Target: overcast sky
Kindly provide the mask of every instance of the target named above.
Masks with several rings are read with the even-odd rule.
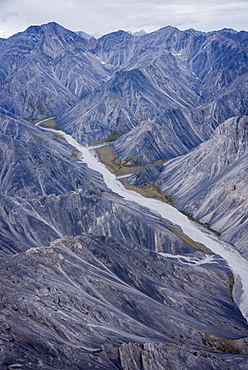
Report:
[[[224,28],[233,28],[237,30],[248,30],[248,0],[205,0],[202,2],[200,0],[103,0],[0,0],[0,37],[8,37],[13,34],[24,30],[31,25],[38,25],[54,21],[71,30],[76,31],[81,30],[94,35],[98,36],[121,29],[134,32],[143,28],[147,33],[168,25],[175,26],[182,30],[192,28],[203,31],[218,30]]]

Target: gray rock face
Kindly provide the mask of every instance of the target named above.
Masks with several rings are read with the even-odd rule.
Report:
[[[108,76],[108,74],[98,59],[91,54],[87,52],[87,41],[73,32],[67,30],[55,23],[49,23],[46,25],[29,27],[25,32],[19,33],[2,42],[0,48],[0,63],[1,67],[0,80],[1,92],[0,94],[1,106],[18,115],[25,118],[41,118],[53,115],[67,108],[79,100],[80,98],[93,89]]]
[[[154,369],[158,363],[162,369],[167,360],[177,369],[177,362],[181,367],[184,360],[179,358],[183,355],[191,369],[195,363],[209,365],[232,362],[232,355],[225,355],[225,351],[232,350],[241,354],[235,356],[237,363],[245,361],[247,324],[231,299],[226,268],[215,267],[215,264],[197,266],[184,264],[175,260],[167,259],[142,248],[134,248],[128,243],[120,242],[114,239],[86,235],[75,238],[63,238],[52,243],[49,247],[32,249],[20,254],[2,260],[0,274],[2,284],[1,315],[1,365],[6,368],[17,363],[28,368],[70,368],[74,369],[90,367],[104,369],[110,368],[129,369],[138,360],[136,369],[142,369],[138,362],[150,364]],[[184,350],[188,347],[192,348],[190,352]],[[209,353],[210,349],[215,351],[213,355]]]
[[[152,216],[147,210],[128,203],[111,195],[103,194],[99,192],[90,190],[86,191],[80,190],[57,196],[53,194],[46,197],[41,197],[31,200],[17,200],[11,197],[1,196],[0,201],[1,207],[0,220],[1,224],[0,228],[1,232],[1,248],[0,255],[14,253],[24,251],[31,247],[37,247],[45,245],[49,245],[50,241],[65,235],[70,235],[74,236],[86,232],[114,237],[118,239],[123,239],[131,244],[139,245],[146,248],[159,252],[178,253],[187,253],[194,252],[194,249],[184,243],[175,235],[166,228],[169,222],[162,222]]]
[[[174,195],[178,206],[184,208],[222,232],[223,237],[235,243],[245,256],[247,221],[247,117],[239,116],[247,112],[247,33],[228,30],[206,33],[189,30],[183,32],[171,27],[137,37],[123,31],[88,41],[52,22],[39,27],[35,26],[6,40],[0,40],[0,258],[0,367],[7,370],[14,369],[171,369],[245,369],[248,365],[247,338],[248,326],[233,299],[233,276],[224,261],[216,255],[206,255],[193,248],[203,248],[184,236],[180,227],[160,218],[145,208],[124,199],[109,190],[100,176],[78,160],[73,147],[51,133],[45,132],[17,116],[36,118],[57,114],[57,119],[65,129],[82,143],[107,137],[112,129],[122,135],[112,144],[123,160],[131,155],[140,163],[187,154],[166,163],[158,181],[163,190]],[[146,176],[155,180],[161,170],[161,165],[146,170],[140,181]],[[222,120],[239,114],[221,125]],[[203,143],[217,128],[210,140]]]
[[[157,181],[157,183],[166,193],[175,196],[177,207],[185,209],[203,222],[207,222],[215,229],[221,232],[223,238],[234,243],[243,254],[247,257],[247,217],[248,205],[247,201],[248,197],[247,177],[248,169],[247,153],[248,137],[248,120],[247,116],[239,116],[228,120],[217,128],[214,135],[210,140],[205,142],[193,151],[184,156],[175,159],[166,163],[162,172]]]
[[[165,220],[160,220],[146,209],[125,200],[110,192],[101,182],[100,176],[69,157],[71,146],[60,140],[3,110],[1,114],[2,165],[1,174],[8,174],[3,177],[1,190],[0,239],[1,254],[0,263],[0,283],[1,310],[0,317],[1,367],[7,369],[16,366],[32,369],[71,368],[128,369],[136,363],[139,369],[144,365],[163,368],[166,362],[178,369],[186,361],[192,368],[196,362],[200,366],[228,366],[236,361],[241,367],[247,363],[247,323],[232,299],[231,273],[221,258],[217,256],[206,258],[204,254],[195,250],[167,227],[179,228]],[[30,175],[35,179],[43,170],[46,175],[46,184],[41,182],[29,185]],[[32,156],[35,165],[27,165]],[[168,257],[157,253],[169,253]],[[29,171],[25,176],[27,166]]]
[[[124,343],[119,349],[121,364],[124,370],[133,369],[147,369],[152,370],[169,368],[174,370],[195,369],[199,367],[206,370],[225,369],[232,369],[235,367],[246,369],[247,365],[247,360],[241,356],[220,356],[212,354],[199,350],[196,351],[195,348],[191,348],[187,347],[187,351],[184,345],[176,345],[172,344],[168,345],[157,345],[153,343],[145,343],[144,345],[140,345],[131,343]]]
[[[52,194],[58,195],[64,193],[77,189],[90,189],[94,180],[99,189],[107,189],[102,184],[98,174],[93,175],[86,165],[77,163],[75,159],[72,159],[72,152],[74,148],[65,143],[63,140],[55,139],[54,135],[43,131],[29,123],[0,108],[0,116],[1,122],[0,133],[1,149],[0,147],[1,169],[1,179],[0,190],[2,195],[31,199]]]
[[[1,74],[0,79],[2,90],[0,95],[1,105],[12,112],[24,117],[36,118],[49,116],[62,112],[56,117],[62,126],[82,142],[91,141],[108,137],[110,130],[116,129],[121,134],[126,134],[115,146],[122,158],[140,153],[140,160],[145,162],[164,157],[168,158],[184,154],[210,136],[214,128],[228,118],[247,113],[248,104],[247,89],[247,33],[228,30],[206,33],[198,32],[193,30],[181,31],[172,27],[166,27],[152,33],[137,37],[123,31],[112,33],[97,40],[93,39],[87,40],[55,23],[50,23],[46,25],[29,27],[26,31],[13,36],[1,42],[0,55]],[[154,132],[164,140],[164,146],[156,138],[149,150],[150,154],[143,152],[151,129],[151,125],[158,125]],[[75,106],[63,113],[66,108],[76,104]],[[127,144],[135,140],[136,146]],[[173,138],[173,142],[167,141],[168,137]],[[158,145],[158,151],[152,149]]]
[[[191,148],[201,142],[201,138],[191,126],[187,118],[187,113],[181,109],[181,105],[155,87],[147,77],[140,70],[132,70],[125,72],[119,72],[103,86],[101,86],[86,98],[82,100],[71,109],[56,118],[65,130],[77,138],[78,141],[85,143],[108,137],[110,130],[114,130],[123,135],[114,145],[115,149],[124,160],[130,153],[144,163],[160,158],[176,156],[181,153],[185,153]]]
[[[106,35],[92,43],[90,51],[99,57],[112,72],[112,78],[72,108],[57,116],[57,120],[79,141],[84,142],[107,138],[111,129],[115,129],[124,136],[117,140],[115,148],[122,159],[139,154],[140,160],[144,163],[164,157],[169,158],[184,154],[204,140],[208,139],[216,127],[229,117],[246,114],[248,105],[247,92],[247,33],[224,30],[218,32],[204,33],[191,30],[183,32],[171,27],[166,27],[155,32],[137,38],[124,31]],[[147,141],[152,144],[147,151]]]
[[[169,109],[158,117],[146,122],[134,128],[129,132],[116,140],[113,145],[115,150],[119,155],[120,159],[123,160],[131,156],[139,163],[149,163],[158,159],[171,158],[183,153],[187,153],[191,148],[197,146],[202,140],[200,134],[197,134],[185,116],[188,116],[180,109]]]
[[[117,238],[159,252],[177,253],[186,252],[193,252],[192,248],[186,245],[175,235],[166,228],[170,223],[156,219],[147,210],[125,201],[115,195],[105,186],[101,177],[81,162],[71,158],[72,147],[62,140],[55,138],[52,134],[45,132],[1,109],[1,148],[0,152],[1,164],[0,209],[0,234],[1,246],[0,255],[23,252],[31,247],[40,247],[49,244],[51,240],[67,235],[75,236],[85,232]]]

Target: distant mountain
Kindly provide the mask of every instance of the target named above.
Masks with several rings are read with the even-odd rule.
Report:
[[[0,44],[0,62],[1,68],[0,81],[1,91],[0,96],[1,106],[8,110],[25,118],[41,118],[54,115],[60,111],[64,110],[76,102],[83,96],[96,87],[107,78],[108,74],[99,60],[94,56],[87,52],[87,41],[78,35],[71,31],[67,30],[55,23],[50,23],[40,26],[31,26],[25,31],[17,34],[7,39]]]
[[[216,127],[229,117],[246,114],[248,106],[247,85],[248,73],[247,52],[248,38],[246,32],[237,32],[230,30],[224,30],[216,32],[205,33],[192,30],[182,31],[172,27],[166,27],[154,32],[137,38],[126,32],[120,31],[104,36],[91,45],[90,51],[98,57],[110,71],[112,83],[118,84],[119,88],[112,93],[110,102],[108,92],[102,109],[99,105],[109,85],[109,81],[102,84],[88,97],[83,98],[79,104],[59,115],[57,119],[66,130],[70,126],[70,132],[79,140],[83,142],[88,140],[85,130],[91,134],[89,140],[107,138],[111,129],[115,128],[126,135],[116,141],[115,149],[122,159],[139,154],[141,161],[145,162],[164,157],[168,158],[185,153],[203,141],[209,138]],[[123,73],[128,82],[133,78],[133,85],[144,86],[143,92],[136,93],[136,89],[129,88],[116,73]],[[152,147],[159,146],[157,153],[148,150],[144,151],[147,145],[147,137],[155,141]],[[118,93],[125,88],[129,90],[129,97],[124,94],[120,103]],[[156,89],[159,99],[150,103]],[[93,106],[97,107],[96,112],[102,111],[96,119]],[[123,114],[122,109],[128,105],[128,113]],[[141,117],[137,112],[137,106],[143,112]],[[161,137],[161,144],[157,141],[156,136]],[[130,123],[127,128],[127,120],[132,121],[133,127]],[[150,133],[151,129],[155,133],[154,137]],[[176,109],[176,113],[172,113],[172,108]],[[174,143],[170,143],[169,136]],[[145,76],[147,83],[143,82]],[[186,142],[181,142],[184,137]]]
[[[185,155],[172,160],[165,164],[162,172],[157,181],[157,183],[165,193],[174,196],[178,208],[183,209],[191,213],[203,223],[209,223],[213,229],[218,230],[224,239],[228,240],[235,244],[240,251],[248,258],[248,253],[247,249],[248,211],[248,116],[240,116],[229,119],[219,126],[211,139],[203,143],[196,149]]]
[[[145,32],[142,28],[140,31],[133,32],[129,31],[127,32],[134,36],[138,36],[136,37],[142,36],[146,34],[146,30]]]
[[[116,130],[122,137],[115,142],[115,148],[122,159],[132,154],[140,162],[149,162],[156,159],[168,156],[171,157],[184,153],[201,142],[202,138],[198,136],[188,120],[182,105],[169,96],[152,84],[149,78],[139,70],[134,69],[129,71],[118,72],[108,81],[75,105],[70,109],[55,118],[66,131],[72,134],[79,141],[85,143],[108,137],[110,130]],[[149,125],[153,133],[149,135]],[[147,134],[149,144],[145,139]],[[144,144],[147,150],[144,153]],[[150,151],[147,145],[151,145]],[[158,140],[162,143],[159,145]],[[125,142],[129,143],[128,147]]]
[[[96,38],[95,37],[83,31],[76,31],[75,33],[82,37],[83,38],[87,40],[94,38],[92,39]]]
[[[135,36],[142,36],[146,34],[146,30],[145,32],[142,28],[140,31],[137,31],[132,33],[134,37]]]
[[[114,32],[97,39],[85,39],[53,22],[46,25],[30,27],[25,31],[0,42],[0,59],[1,71],[0,80],[1,90],[0,97],[2,107],[25,118],[41,118],[57,114],[57,120],[78,139],[84,141],[108,138],[111,130],[115,129],[125,135],[115,147],[122,159],[129,156],[137,157],[139,151],[141,161],[145,162],[165,156],[167,158],[183,154],[208,138],[218,125],[230,117],[246,114],[248,106],[247,88],[248,70],[247,56],[248,40],[247,33],[224,29],[220,31],[205,33],[193,30],[182,31],[169,26],[154,32],[137,37],[125,31]],[[149,155],[143,151],[152,124],[153,130],[166,138],[172,135],[174,144],[168,143],[164,151],[156,138],[155,143],[160,147],[157,153],[153,152]],[[98,100],[103,101],[111,83],[119,86],[123,93],[120,101],[118,89],[107,97],[103,107]],[[123,84],[124,77],[138,88],[131,88],[128,96],[125,90],[129,89],[128,82]],[[136,151],[132,144],[129,149],[124,140],[129,140],[136,142]],[[188,136],[187,143],[182,142],[179,131]],[[154,91],[158,95],[154,101]],[[146,91],[139,88],[143,85]],[[116,73],[124,73],[118,77]],[[170,129],[175,126],[175,132]],[[137,126],[141,127],[132,131]]]

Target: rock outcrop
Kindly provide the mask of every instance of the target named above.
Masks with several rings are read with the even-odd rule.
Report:
[[[234,243],[241,252],[247,257],[247,233],[248,227],[247,220],[248,202],[248,189],[247,185],[248,179],[248,116],[239,116],[228,120],[217,128],[212,138],[202,144],[196,149],[184,156],[179,157],[166,163],[157,181],[157,183],[165,193],[175,196],[176,206],[187,211],[204,223],[209,223],[213,229],[218,230],[224,239]]]
[[[75,238],[66,237],[56,241],[44,248],[34,248],[11,257],[1,259],[1,311],[0,318],[1,364],[2,368],[10,368],[17,364],[28,369],[60,369],[88,369],[92,367],[96,369],[123,369],[164,368],[165,364],[173,368],[182,368],[185,363],[189,369],[197,365],[203,368],[217,368],[221,365],[228,369],[235,364],[247,364],[247,323],[231,299],[229,284],[228,271],[225,266],[216,265],[217,260],[199,266],[165,258],[143,248],[134,248],[128,243],[109,238],[83,235]]]
[[[40,26],[31,26],[24,32],[19,33],[3,41],[0,46],[0,63],[1,67],[0,80],[1,91],[0,96],[1,106],[10,111],[24,118],[43,118],[52,116],[74,104],[87,93],[95,88],[108,77],[108,73],[104,68],[100,61],[93,55],[87,51],[87,41],[75,33],[65,29],[61,26],[53,22]]]

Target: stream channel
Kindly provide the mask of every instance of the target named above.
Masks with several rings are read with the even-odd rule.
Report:
[[[161,217],[170,221],[174,224],[179,225],[185,234],[196,242],[203,244],[214,253],[221,256],[225,260],[232,271],[234,276],[233,298],[238,306],[243,316],[248,320],[248,260],[242,256],[234,248],[231,244],[223,241],[213,233],[191,221],[174,207],[164,202],[151,198],[147,198],[136,192],[131,190],[127,190],[121,182],[99,161],[94,148],[81,145],[73,138],[64,132],[59,130],[45,128],[40,126],[41,129],[59,134],[65,138],[65,140],[80,152],[79,160],[88,165],[89,168],[98,172],[102,175],[104,181],[108,188],[122,197],[129,201],[135,202],[146,207],[154,214],[158,217]],[[35,125],[39,126],[42,120]],[[179,256],[175,256],[177,259]]]

